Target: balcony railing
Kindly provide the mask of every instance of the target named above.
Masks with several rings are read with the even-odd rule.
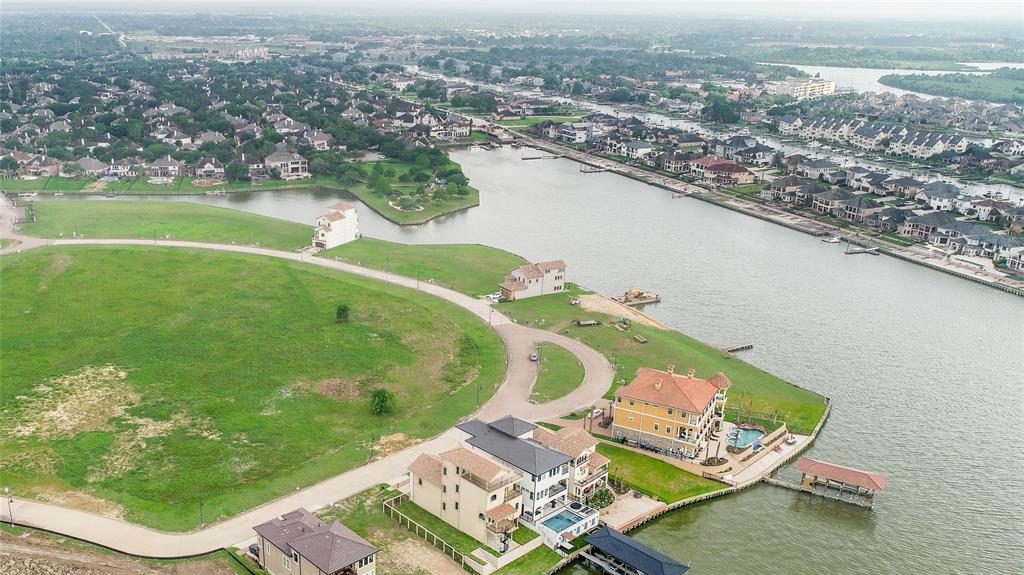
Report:
[[[463,470],[463,471],[460,475],[461,479],[465,480],[487,492],[493,492],[505,486],[519,482],[520,477],[516,476],[507,477],[505,479],[488,482]]]
[[[486,526],[486,529],[492,532],[497,533],[505,533],[512,530],[516,527],[516,522],[512,520],[505,519]]]
[[[507,490],[504,500],[504,502],[508,502],[519,497],[523,494],[522,490],[518,488],[515,488]]]

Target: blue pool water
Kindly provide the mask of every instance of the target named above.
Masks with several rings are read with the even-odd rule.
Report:
[[[582,520],[581,517],[567,510],[564,510],[556,515],[543,521],[543,525],[558,533],[560,533]]]
[[[729,435],[728,444],[740,448],[745,447],[755,442],[765,435],[763,431],[747,428],[735,428]]]

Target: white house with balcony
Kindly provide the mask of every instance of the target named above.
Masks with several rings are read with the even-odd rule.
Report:
[[[327,213],[316,219],[313,237],[313,248],[327,249],[353,241],[360,237],[358,218],[356,207],[343,201],[330,205]]]
[[[525,298],[564,292],[565,288],[565,277],[566,263],[560,259],[521,266],[511,271],[504,281],[499,285],[502,299],[514,301]]]

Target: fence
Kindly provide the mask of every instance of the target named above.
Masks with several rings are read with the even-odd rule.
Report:
[[[466,570],[472,573],[479,573],[485,575],[491,571],[485,568],[487,567],[471,556],[460,552],[446,541],[419,523],[409,517],[397,509],[397,505],[400,505],[407,495],[401,494],[386,500],[382,503],[383,511],[402,525],[411,530],[417,535],[433,545],[462,566]]]

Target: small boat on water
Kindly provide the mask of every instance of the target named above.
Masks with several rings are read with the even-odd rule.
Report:
[[[822,242],[827,243],[833,244],[838,243],[841,241],[839,237],[835,236],[830,236],[826,238],[822,238]]]
[[[54,195],[54,197],[62,197],[66,194],[63,192],[56,192]]]
[[[113,198],[117,196],[117,193],[112,191],[107,191],[109,192],[104,193],[104,196],[108,198]]]

